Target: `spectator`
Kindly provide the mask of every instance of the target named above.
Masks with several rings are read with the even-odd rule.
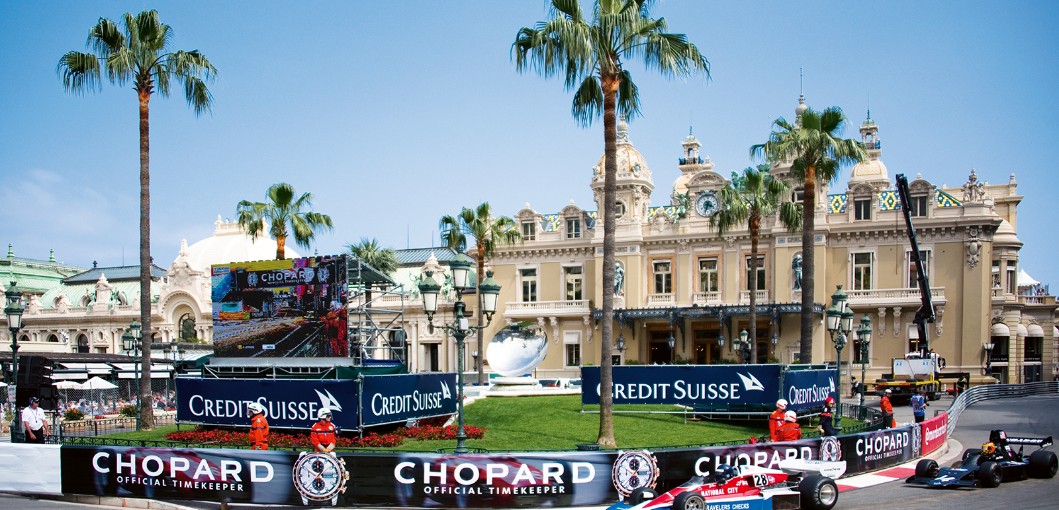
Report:
[[[967,389],[968,383],[967,379],[965,375],[961,375],[956,383],[955,388],[956,389],[955,396],[957,397],[961,394]]]
[[[860,384],[855,376],[851,376],[851,386],[850,393],[849,397],[852,398],[856,396],[859,392],[864,391],[860,388]]]

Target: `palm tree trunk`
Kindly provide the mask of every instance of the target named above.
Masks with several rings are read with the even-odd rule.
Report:
[[[604,128],[605,150],[603,215],[604,232],[602,271],[602,319],[600,395],[600,425],[597,443],[604,448],[615,448],[612,407],[613,403],[613,371],[611,355],[613,335],[615,260],[615,219],[613,213],[616,201],[616,100],[620,79],[617,74],[600,76],[604,99],[604,112],[603,116]]]
[[[814,310],[815,267],[814,248],[815,224],[815,200],[816,170],[815,166],[809,166],[805,171],[803,207],[802,256],[803,264],[800,336],[800,363],[812,363],[812,353]]]
[[[277,245],[276,250],[276,260],[285,260],[285,236],[276,236],[276,241]]]
[[[140,262],[140,313],[142,350],[141,355],[140,386],[138,400],[140,407],[140,425],[142,430],[152,430],[154,426],[154,417],[151,397],[151,346],[152,334],[151,317],[152,313],[151,302],[151,278],[150,231],[149,151],[149,105],[150,94],[149,90],[139,90],[138,94],[139,102],[140,166],[140,244],[139,248]]]
[[[750,359],[747,361],[752,364],[757,362],[757,314],[756,310],[757,304],[757,298],[756,294],[757,286],[757,264],[759,244],[760,226],[760,219],[756,214],[752,214],[749,220],[749,231],[751,239],[751,253],[749,284],[750,288],[749,301],[750,310],[749,317],[750,324],[748,341],[750,342]]]

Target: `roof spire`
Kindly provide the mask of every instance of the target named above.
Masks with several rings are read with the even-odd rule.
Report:
[[[799,96],[799,103],[795,111],[797,119],[796,118],[796,123],[800,123],[800,119],[802,115],[808,108],[805,103],[804,88],[804,80],[803,69],[801,66],[799,69],[799,79],[800,83]]]

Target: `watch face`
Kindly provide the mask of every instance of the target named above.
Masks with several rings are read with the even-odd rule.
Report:
[[[718,202],[715,193],[711,191],[706,191],[700,193],[696,201],[695,208],[697,213],[701,216],[705,217],[710,216],[716,213],[718,208]]]
[[[314,452],[302,454],[294,465],[293,474],[295,486],[305,499],[317,501],[322,501],[334,498],[338,493],[343,491],[348,475],[345,468],[344,461],[329,453]]]
[[[649,451],[631,451],[620,454],[613,465],[612,472],[612,482],[623,498],[627,496],[637,489],[643,487],[654,488],[659,474],[656,458]]]

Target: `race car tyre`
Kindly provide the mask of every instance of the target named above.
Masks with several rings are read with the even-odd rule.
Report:
[[[704,499],[701,495],[692,491],[687,491],[679,494],[673,500],[672,508],[676,510],[703,510],[706,506]]]
[[[1042,450],[1034,451],[1030,456],[1028,464],[1030,477],[1039,478],[1053,478],[1056,474],[1059,467],[1059,460],[1054,452]]]
[[[982,487],[990,488],[994,488],[1000,485],[1002,478],[1002,473],[999,466],[993,462],[983,462],[979,467],[976,476],[977,480]]]
[[[931,459],[923,459],[918,462],[915,469],[915,476],[921,478],[934,478],[938,476],[939,470],[939,466],[937,462]]]
[[[641,487],[634,490],[629,497],[629,503],[634,506],[655,498],[658,497],[658,493],[655,489],[647,487]]]
[[[836,483],[832,479],[822,475],[816,474],[812,474],[803,478],[799,483],[799,491],[801,498],[801,508],[807,510],[829,510],[834,507],[837,502],[839,492]]]
[[[963,452],[962,460],[966,461],[970,456],[975,455],[980,455],[981,453],[981,449],[968,449]]]

